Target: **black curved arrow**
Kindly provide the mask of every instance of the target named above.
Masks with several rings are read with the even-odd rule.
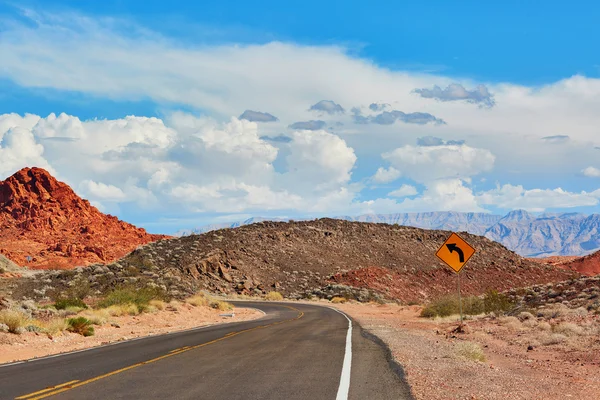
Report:
[[[463,251],[455,244],[453,243],[451,244],[446,244],[447,247],[451,254],[452,253],[455,251],[458,253],[459,257],[459,260],[462,264],[464,261],[464,255]]]

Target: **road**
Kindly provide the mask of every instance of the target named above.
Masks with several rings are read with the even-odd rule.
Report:
[[[0,367],[0,398],[36,400],[45,398],[58,399],[225,399],[229,400],[242,399],[294,399],[369,400],[412,399],[409,388],[402,376],[401,368],[389,361],[389,351],[362,332],[360,327],[338,311],[325,307],[302,304],[238,302],[235,307],[252,307],[265,311],[265,317],[256,320],[218,325],[186,331],[128,341],[78,352]]]

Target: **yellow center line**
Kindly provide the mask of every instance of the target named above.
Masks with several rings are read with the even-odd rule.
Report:
[[[45,389],[25,395],[16,398],[15,400],[19,400],[28,399],[33,396],[51,391],[68,386],[77,382],[79,382],[79,380],[74,380],[59,385],[53,386],[51,386]]]
[[[208,342],[197,345],[184,347],[180,349],[176,349],[165,355],[149,360],[131,365],[81,382],[75,381],[60,385],[46,390],[25,395],[17,399],[38,400],[43,399],[96,381],[145,365],[176,355],[195,349],[199,348],[239,335],[239,334],[265,328],[300,319],[304,316],[303,312],[293,307],[285,305],[282,306],[298,312],[298,316],[294,318],[265,325],[261,325],[253,328],[243,329],[245,330],[231,332],[224,336]],[[30,397],[38,395],[39,393],[40,395],[36,397]],[[54,390],[49,393],[48,390]]]

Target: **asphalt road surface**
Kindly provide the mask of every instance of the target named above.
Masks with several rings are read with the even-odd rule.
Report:
[[[7,399],[153,399],[220,399],[234,400],[293,399],[370,400],[413,399],[409,388],[403,378],[401,368],[389,360],[389,351],[343,314],[325,307],[300,304],[239,302],[236,307],[254,307],[267,313],[263,318],[251,321],[218,325],[181,332],[128,341],[73,353],[9,365],[0,366],[0,399]]]

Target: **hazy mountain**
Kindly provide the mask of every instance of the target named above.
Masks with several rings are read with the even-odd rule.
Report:
[[[557,255],[586,255],[600,248],[600,214],[587,215],[576,213],[547,213],[536,216],[523,210],[514,210],[504,216],[482,213],[440,212],[381,214],[369,214],[357,216],[341,216],[336,218],[351,221],[395,224],[428,229],[461,231],[484,236],[501,244],[521,255],[531,257],[541,257]],[[259,217],[237,222],[206,226],[191,230],[181,231],[179,235],[197,234],[224,228],[233,228],[267,220],[286,221],[282,219],[272,219]]]

